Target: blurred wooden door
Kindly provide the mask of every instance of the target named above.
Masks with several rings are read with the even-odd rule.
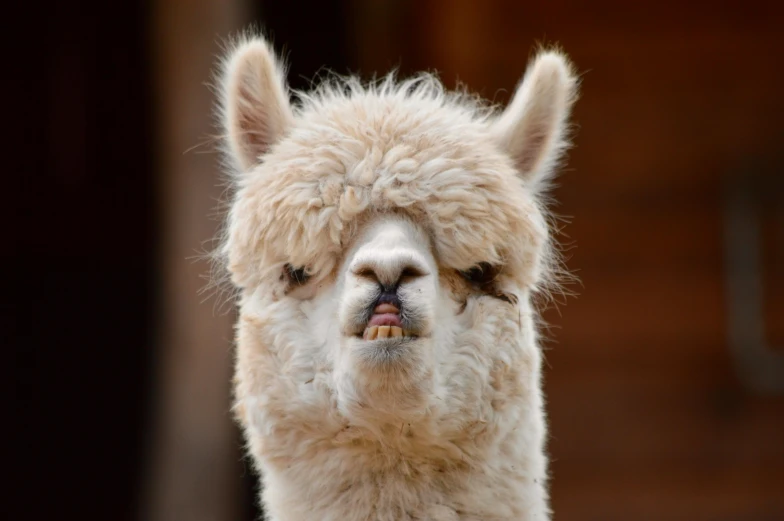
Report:
[[[436,69],[449,86],[457,79],[488,98],[504,103],[519,79],[536,42],[557,42],[572,56],[583,77],[582,97],[576,105],[577,143],[555,194],[561,203],[554,211],[571,217],[560,240],[570,244],[568,264],[582,280],[579,297],[546,314],[552,328],[546,383],[550,410],[554,509],[558,520],[784,520],[784,396],[758,396],[742,387],[734,370],[726,332],[722,180],[756,157],[784,163],[781,126],[784,106],[781,98],[784,12],[780,4],[745,3],[701,5],[676,2],[550,2],[425,0],[420,2],[360,4],[357,33],[363,72],[399,64],[402,70]],[[784,300],[782,296],[784,256],[780,248],[766,257],[768,338],[784,345]]]

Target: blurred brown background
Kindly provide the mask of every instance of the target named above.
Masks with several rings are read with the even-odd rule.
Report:
[[[774,2],[578,1],[323,0],[319,1],[158,0],[81,6],[63,2],[47,9],[51,21],[40,35],[45,48],[21,63],[38,81],[14,84],[35,103],[10,103],[9,110],[20,115],[22,143],[11,153],[39,172],[23,182],[30,195],[29,213],[9,220],[21,239],[11,250],[28,276],[11,392],[19,405],[10,415],[23,434],[11,447],[23,461],[19,478],[25,486],[7,519],[184,520],[257,520],[254,477],[229,413],[233,311],[200,293],[208,265],[193,258],[206,249],[218,223],[213,214],[221,190],[213,141],[211,76],[222,39],[255,21],[289,59],[291,85],[305,89],[323,66],[341,73],[435,70],[450,87],[458,80],[495,102],[506,102],[537,43],[559,43],[583,74],[582,95],[575,108],[576,144],[555,191],[569,266],[581,279],[577,296],[546,312],[551,327],[546,382],[551,429],[552,503],[557,521],[663,520],[784,521],[784,96],[784,4]]]

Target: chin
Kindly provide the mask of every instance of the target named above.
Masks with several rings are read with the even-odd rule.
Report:
[[[352,355],[359,371],[366,371],[380,376],[395,377],[402,379],[415,377],[421,372],[423,365],[427,362],[424,355],[430,339],[415,337],[403,337],[369,341],[360,339],[355,340],[352,349]]]
[[[434,362],[429,355],[431,339],[418,337],[385,339],[369,341],[354,337],[349,339],[343,373],[339,377],[339,399],[354,417],[377,413],[390,414],[396,418],[412,414],[419,415],[427,409],[427,397],[433,388]]]

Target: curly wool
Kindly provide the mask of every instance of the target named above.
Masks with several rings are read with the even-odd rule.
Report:
[[[530,280],[520,281],[526,285],[545,278],[548,231],[540,207],[515,171],[513,164],[489,138],[489,110],[465,95],[448,95],[434,77],[428,76],[396,84],[391,76],[379,86],[362,86],[356,79],[322,84],[313,95],[301,95],[303,105],[297,110],[295,123],[286,140],[272,147],[259,165],[237,181],[236,202],[230,214],[230,233],[224,249],[236,285],[251,286],[267,275],[260,267],[276,272],[284,262],[308,267],[312,275],[323,278],[333,270],[346,244],[351,240],[363,213],[402,211],[428,227],[442,262],[458,269],[466,269],[480,261],[512,265],[515,272],[530,272]],[[533,271],[518,269],[525,264],[534,267]]]
[[[450,93],[430,74],[400,82],[392,75],[366,86],[354,78],[327,80],[310,93],[299,93],[297,105],[291,105],[282,67],[264,40],[246,37],[231,50],[222,70],[221,111],[235,190],[221,254],[240,294],[234,408],[263,481],[262,499],[269,518],[276,521],[357,520],[503,521],[548,519],[546,428],[541,382],[541,355],[531,296],[551,279],[555,259],[542,194],[566,145],[566,119],[577,85],[567,60],[557,52],[542,52],[534,61],[509,106],[502,113],[463,93]],[[346,295],[346,262],[357,243],[381,252],[385,245],[363,238],[380,221],[411,237],[430,264],[430,288],[407,298],[430,305],[431,333],[415,339],[406,356],[382,368],[367,367],[355,353],[371,346],[340,330],[339,323],[354,303]],[[505,298],[473,288],[458,273],[484,262],[499,269],[495,285]],[[285,266],[305,269],[312,281],[290,294]]]

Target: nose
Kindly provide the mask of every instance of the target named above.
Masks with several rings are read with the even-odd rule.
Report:
[[[367,230],[351,263],[350,271],[357,277],[374,281],[387,291],[393,291],[401,284],[429,275],[431,270],[429,266],[434,263],[426,237],[410,222],[391,221],[381,223]]]
[[[394,254],[378,252],[380,254],[364,257],[361,262],[357,263],[352,271],[356,276],[377,282],[383,289],[385,293],[394,294],[398,286],[404,283],[427,275],[428,271],[426,265],[409,252],[401,252]]]

